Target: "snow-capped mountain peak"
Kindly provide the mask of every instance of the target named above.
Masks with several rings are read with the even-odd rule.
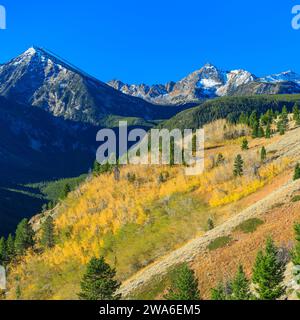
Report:
[[[162,104],[178,104],[203,101],[201,100],[223,96],[239,94],[257,94],[294,93],[300,92],[300,76],[291,70],[261,78],[257,77],[249,71],[243,69],[239,69],[228,71],[221,70],[211,63],[206,63],[203,67],[191,73],[177,82],[171,82],[172,85],[156,85],[152,86],[142,85],[132,85],[124,84],[120,81],[116,80],[108,83],[110,85],[126,94],[140,97],[153,103]]]
[[[291,70],[289,70],[278,74],[274,74],[272,75],[266,76],[260,79],[260,81],[264,82],[275,83],[287,81],[294,82],[298,84],[300,84],[300,75]]]

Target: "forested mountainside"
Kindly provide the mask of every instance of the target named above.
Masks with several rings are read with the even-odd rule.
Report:
[[[112,168],[96,166],[93,174],[76,189],[60,201],[56,207],[37,216],[30,223],[23,221],[19,226],[16,235],[18,251],[10,259],[8,270],[8,299],[77,299],[81,280],[91,259],[102,256],[111,267],[116,269],[116,278],[123,283],[119,292],[126,298],[162,298],[167,290],[178,263],[188,263],[198,277],[198,285],[202,298],[210,298],[210,290],[234,276],[239,264],[243,264],[248,278],[253,276],[252,271],[259,249],[264,248],[267,237],[272,236],[274,243],[269,241],[267,252],[275,257],[283,250],[285,258],[274,268],[281,268],[280,273],[286,270],[289,281],[293,278],[292,269],[286,268],[290,262],[289,249],[294,246],[293,225],[300,218],[298,209],[300,168],[297,164],[300,154],[300,148],[298,143],[300,119],[299,108],[295,105],[293,109],[294,113],[289,115],[286,107],[276,113],[270,109],[264,114],[253,113],[249,116],[243,115],[237,124],[222,119],[205,125],[206,136],[205,171],[202,175],[189,177],[184,175],[184,166],[130,166],[120,167],[118,176]],[[30,243],[19,242],[19,236],[32,228]],[[281,290],[273,297],[278,298],[283,294],[290,295],[290,291]],[[250,246],[248,233],[255,241]],[[286,278],[280,275],[277,286]],[[52,221],[49,230],[49,217]],[[207,263],[211,272],[207,272]],[[273,215],[278,223],[273,222]]]

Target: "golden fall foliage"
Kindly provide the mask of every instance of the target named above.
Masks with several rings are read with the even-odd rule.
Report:
[[[207,220],[216,208],[236,201],[258,190],[288,167],[292,160],[286,159],[262,165],[257,175],[253,174],[250,169],[260,159],[256,148],[242,153],[246,169],[244,177],[234,178],[233,173],[234,158],[240,151],[240,138],[238,133],[234,140],[227,141],[223,146],[206,151],[205,173],[198,176],[185,176],[183,166],[128,166],[121,168],[121,181],[115,181],[113,174],[104,174],[90,179],[84,183],[56,208],[55,225],[57,236],[57,243],[54,248],[46,250],[39,254],[31,251],[17,264],[11,266],[9,274],[9,298],[15,298],[15,287],[20,286],[24,299],[61,299],[76,298],[81,276],[88,261],[93,257],[102,254],[116,267],[119,279],[123,280],[158,257],[179,246],[201,232],[205,232]],[[214,162],[220,152],[227,162],[217,167]],[[162,183],[158,178],[162,172],[168,172],[168,178]],[[127,179],[128,173],[136,175],[134,182]],[[215,126],[224,129],[226,122],[218,122]],[[222,135],[220,133],[215,143],[219,144]],[[214,138],[210,136],[210,147]],[[240,127],[239,132],[245,128]]]

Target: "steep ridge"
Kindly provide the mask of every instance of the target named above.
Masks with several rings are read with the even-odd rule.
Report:
[[[113,80],[107,83],[114,88],[128,95],[142,98],[147,101],[159,104],[179,104],[191,102],[199,102],[216,97],[237,95],[241,96],[245,95],[276,94],[300,93],[300,76],[293,71],[289,71],[274,75],[267,76],[262,78],[257,77],[248,71],[240,69],[241,70],[223,71],[211,64],[206,64],[201,68],[190,74],[178,82],[170,82],[165,85],[161,84],[149,86],[144,84],[138,85],[133,84],[129,85],[117,80]]]
[[[29,49],[18,57],[0,66],[0,95],[13,99],[20,103],[27,104],[40,107],[55,116],[59,116],[70,120],[89,123],[96,125],[106,125],[107,120],[110,116],[121,117],[136,117],[148,120],[161,119],[166,119],[184,109],[181,107],[168,107],[156,106],[141,99],[128,96],[87,74],[69,63],[46,50],[34,47]]]

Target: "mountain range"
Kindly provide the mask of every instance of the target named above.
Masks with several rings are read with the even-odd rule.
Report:
[[[250,110],[260,106],[261,100],[256,103],[233,100],[217,106],[218,101],[212,100],[212,104],[205,104],[192,110],[185,110],[216,97],[243,95],[287,93],[300,93],[300,76],[290,71],[276,75],[259,78],[249,72],[242,70],[224,72],[209,63],[178,82],[171,82],[165,85],[126,85],[119,81],[104,83],[48,50],[37,47],[32,47],[12,60],[0,65],[0,215],[1,219],[0,234],[13,230],[21,217],[31,216],[40,210],[42,203],[30,197],[25,184],[76,176],[87,172],[93,163],[97,146],[95,133],[102,127],[116,128],[119,120],[127,120],[129,127],[142,127],[148,129],[155,126],[160,122],[162,126],[171,127],[175,124],[180,127],[184,124],[201,125],[212,119],[229,115],[234,111],[237,115],[242,106]],[[270,106],[268,100],[263,106]]]
[[[113,80],[107,83],[114,88],[128,95],[138,97],[152,103],[164,105],[167,104],[175,105],[189,103],[198,103],[208,99],[226,96],[237,96],[263,94],[287,94],[300,93],[300,76],[292,71],[288,71],[260,78],[248,71],[240,69],[241,70],[223,71],[211,64],[207,64],[200,69],[190,74],[178,82],[171,81],[164,85],[161,84],[149,86],[144,84],[137,85],[133,84],[126,84],[118,80]]]

